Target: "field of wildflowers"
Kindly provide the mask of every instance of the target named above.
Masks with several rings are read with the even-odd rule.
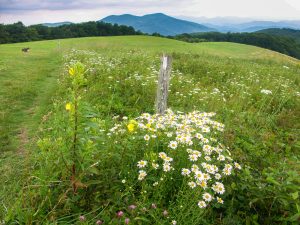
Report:
[[[21,193],[23,200],[17,201],[5,216],[6,223],[50,224],[298,224],[300,216],[299,193],[300,189],[299,166],[299,154],[300,70],[299,64],[285,61],[254,59],[242,59],[204,54],[171,52],[173,60],[167,112],[163,115],[155,114],[154,108],[161,53],[135,49],[104,48],[96,50],[72,50],[65,54],[63,75],[58,80],[59,86],[51,108],[41,123],[37,142],[38,150],[32,154],[31,178]]]

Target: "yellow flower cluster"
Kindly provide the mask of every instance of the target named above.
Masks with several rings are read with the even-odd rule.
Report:
[[[65,108],[67,111],[71,111],[72,105],[71,103],[67,103],[65,106]]]
[[[74,76],[75,74],[75,69],[71,67],[68,72],[69,72],[70,77],[71,76]]]
[[[136,128],[137,126],[137,122],[134,120],[130,120],[127,126],[127,128],[129,132],[133,132]]]

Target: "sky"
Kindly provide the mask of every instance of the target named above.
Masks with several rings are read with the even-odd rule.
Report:
[[[110,15],[128,14],[141,15],[160,12],[171,16],[200,17],[206,17],[210,18],[217,17],[233,17],[250,18],[264,20],[300,20],[300,0],[122,0],[118,1],[114,0],[26,0],[0,0],[0,22],[5,24],[20,21],[27,25],[49,22],[60,22],[64,21],[77,22],[95,21]]]

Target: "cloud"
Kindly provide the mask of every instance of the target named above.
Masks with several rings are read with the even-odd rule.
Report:
[[[18,21],[23,21],[26,25],[47,22],[58,22],[62,21],[81,22],[93,20],[98,20],[106,16],[113,14],[130,14],[141,15],[160,12],[175,16],[202,17],[223,17],[227,16],[238,17],[249,17],[257,19],[300,19],[300,13],[296,5],[300,0],[117,0],[28,0],[0,0],[0,23],[10,23]]]
[[[113,0],[103,0],[99,1],[87,0],[0,0],[0,11],[4,12],[5,11],[24,11],[28,10],[32,11],[39,10],[57,10],[90,9],[100,8],[117,7],[119,8],[122,7],[126,8],[131,7],[147,7],[150,5],[163,6],[167,6],[171,4],[169,3],[176,4],[181,4],[181,2],[185,2],[186,0],[182,1],[170,0],[139,0],[141,1],[133,0],[125,0],[121,1]]]

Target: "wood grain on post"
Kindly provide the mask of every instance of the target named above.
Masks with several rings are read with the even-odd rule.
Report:
[[[171,69],[172,58],[169,56],[164,54],[162,58],[162,61],[159,75],[158,80],[157,90],[156,103],[156,113],[163,115],[167,109],[167,100],[168,96],[169,84]]]

